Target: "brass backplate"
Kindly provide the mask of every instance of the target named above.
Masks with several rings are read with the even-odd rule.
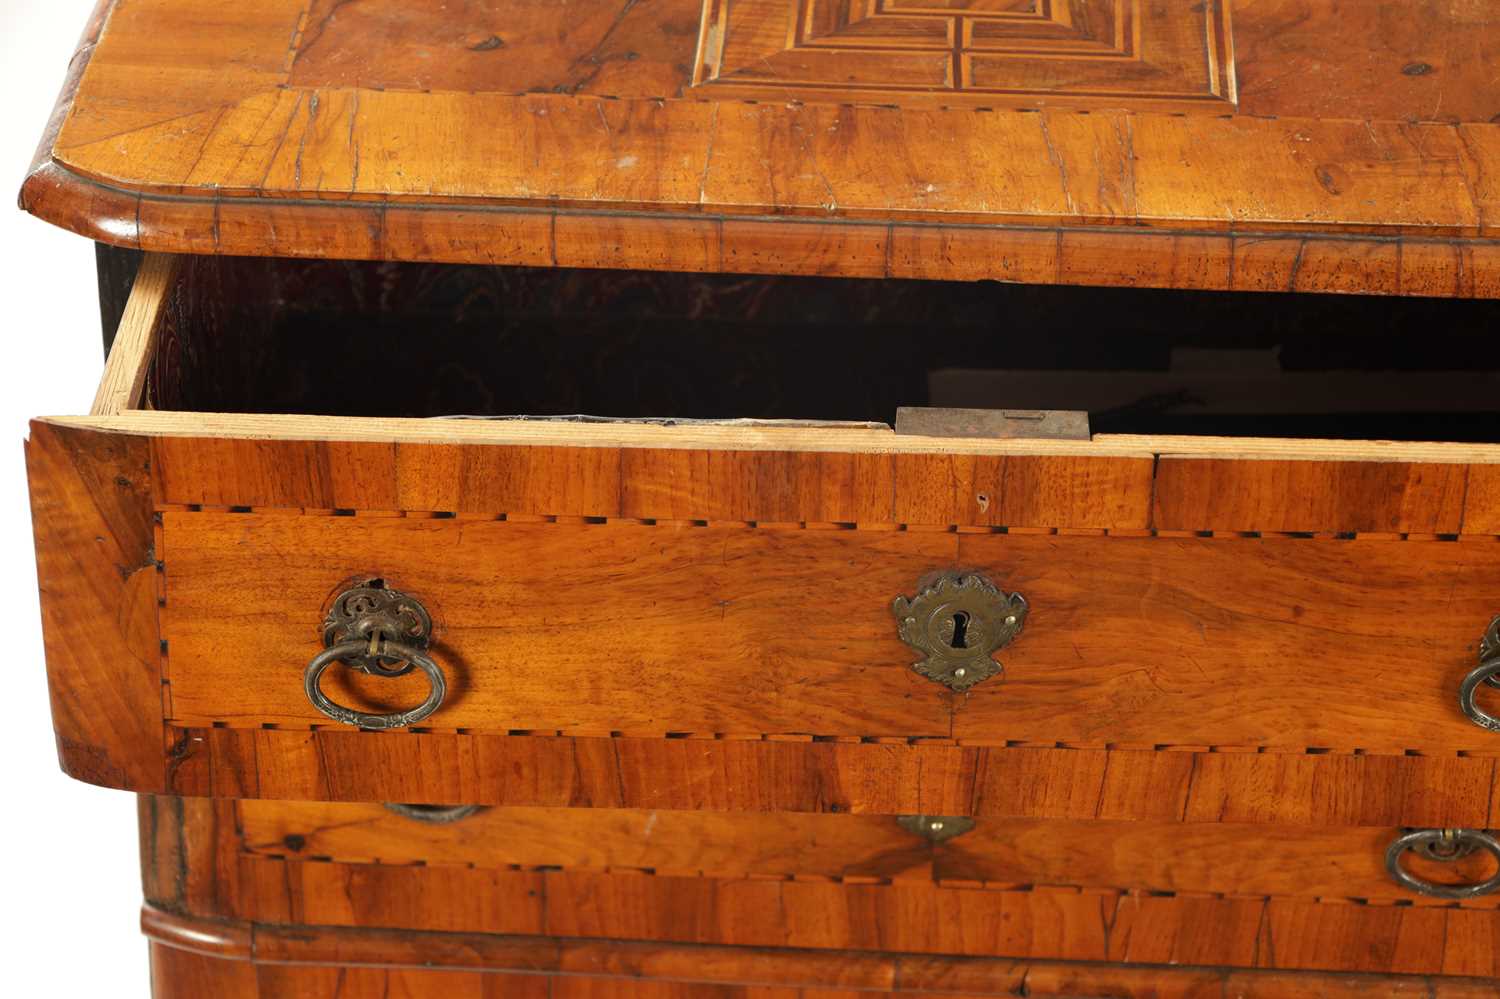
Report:
[[[387,588],[378,579],[347,588],[335,598],[323,622],[323,639],[326,647],[354,640],[366,640],[378,636],[419,649],[426,649],[431,638],[432,620],[426,608],[414,598],[398,590]],[[371,655],[343,661],[351,669],[382,676],[401,676],[413,668],[407,662],[390,665],[383,657]]]
[[[897,817],[896,821],[900,827],[910,833],[924,837],[937,845],[972,830],[975,826],[975,820],[969,817],[924,815],[905,815]]]

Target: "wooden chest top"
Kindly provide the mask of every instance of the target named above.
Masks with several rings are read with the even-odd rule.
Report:
[[[103,0],[21,201],[38,215],[105,241],[164,251],[879,274],[1156,284],[1484,294],[1500,263],[1490,247],[1498,207],[1500,10],[1482,0],[817,0],[359,0]],[[996,244],[922,243],[932,232],[1006,235]],[[1306,240],[1346,240],[1331,254]]]

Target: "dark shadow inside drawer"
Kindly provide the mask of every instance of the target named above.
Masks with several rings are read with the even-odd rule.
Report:
[[[1491,302],[1271,293],[1224,293],[934,282],[195,257],[188,264],[187,289],[151,369],[150,405],[187,411],[407,417],[589,414],[599,417],[893,421],[898,406],[1087,410],[1095,432],[1469,441],[1500,441],[1500,342],[1484,335],[1498,313]]]

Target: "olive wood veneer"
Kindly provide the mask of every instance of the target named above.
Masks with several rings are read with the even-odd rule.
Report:
[[[637,978],[670,994],[717,995],[710,985],[833,990],[1082,996],[1478,995],[1493,987],[1500,960],[1500,915],[1493,900],[1448,904],[1405,894],[1384,875],[1379,858],[1397,830],[1285,829],[1074,822],[988,822],[939,845],[901,829],[890,816],[720,816],[664,811],[497,809],[443,827],[418,824],[375,806],[141,798],[147,929],[173,976],[201,973],[251,981],[317,973],[263,967],[342,964],[380,984],[388,968],[463,971],[449,978],[410,979],[418,995],[446,980],[476,991],[501,986],[484,976],[502,973]],[[620,986],[558,981],[567,990]],[[205,960],[190,960],[162,948],[187,948]],[[1055,961],[1116,962],[1115,968]]]
[[[1500,296],[1495,177],[1500,151],[1488,55],[1500,41],[1500,18],[1484,4],[1413,0],[1154,3],[1089,0],[914,5],[896,0],[588,0],[566,4],[413,4],[400,0],[259,0],[224,16],[220,0],[101,0],[20,200],[38,216],[103,242],[156,251],[630,268],[1483,297]]]

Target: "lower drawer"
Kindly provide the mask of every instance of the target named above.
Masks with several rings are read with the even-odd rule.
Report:
[[[372,930],[550,941],[566,949],[581,941],[614,940],[667,947],[714,947],[967,958],[1401,975],[1500,976],[1500,911],[1494,896],[1463,900],[1428,897],[1397,884],[1386,871],[1386,850],[1403,831],[1098,822],[978,822],[972,829],[952,818],[907,821],[875,816],[720,816],[673,812],[493,809],[440,825],[378,807],[142,798],[147,900],[165,910],[257,926],[318,926],[332,948]],[[1478,883],[1495,874],[1495,859],[1482,853],[1443,863],[1406,852],[1399,862],[1412,876],[1447,885]]]

